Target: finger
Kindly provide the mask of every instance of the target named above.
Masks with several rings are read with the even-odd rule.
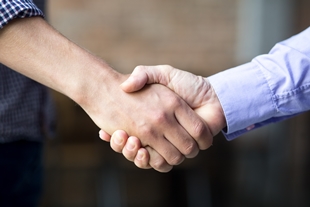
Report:
[[[122,151],[122,153],[126,159],[128,159],[130,161],[134,161],[135,158],[137,154],[139,149],[141,148],[141,144],[139,139],[136,137],[132,136],[128,138],[126,143]]]
[[[149,169],[152,167],[149,165],[150,157],[149,152],[144,148],[140,148],[137,153],[136,158],[135,156],[134,162],[136,166],[142,169]]]
[[[145,149],[149,152],[150,158],[149,165],[154,169],[157,171],[162,172],[169,172],[173,167],[173,166],[168,164],[162,156],[153,149],[150,147],[146,147]]]
[[[174,142],[171,142],[172,138],[171,137],[169,141],[166,137],[164,137],[156,139],[150,141],[148,147],[149,145],[152,149],[156,150],[156,154],[159,154],[162,159],[168,164],[173,166],[181,164],[184,160],[185,158],[183,154],[182,155],[182,150],[179,149],[183,147],[184,146],[178,146],[179,143],[180,145],[180,141],[175,137],[179,137],[178,135],[179,131],[175,129],[176,127],[177,129],[178,125],[174,125],[173,131],[175,131],[172,136],[174,140],[178,140]],[[166,127],[168,128],[171,133],[170,128],[171,127]],[[187,139],[192,140],[192,137]],[[152,158],[152,155],[149,156]],[[169,126],[168,123],[167,126]],[[188,134],[187,137],[189,137]]]
[[[181,154],[187,158],[192,158],[196,156],[199,152],[199,147],[195,140],[188,133],[181,125],[177,125],[179,126],[175,126],[168,131],[165,132],[165,135],[170,143],[178,150]],[[173,157],[172,155],[168,156],[166,154],[162,154],[161,151],[157,151],[162,155],[164,155],[164,157],[167,161],[170,164],[177,165],[181,163],[184,159],[180,161],[177,163],[172,163],[171,160]]]
[[[195,139],[199,147],[199,149],[203,150],[208,148],[212,145],[213,139],[211,132],[204,121],[189,107],[187,106],[186,108],[185,104],[187,105],[184,101],[183,106],[179,107],[175,110],[175,114],[176,118],[178,121],[184,128],[189,134],[191,137]],[[194,151],[193,154],[189,153],[194,156]],[[189,150],[190,152],[190,147]]]
[[[192,129],[186,125],[184,128],[184,123],[188,124],[192,125],[192,123],[187,123],[183,121],[185,123],[180,122],[177,116],[181,116],[184,120],[188,119],[192,120],[196,120],[191,117],[195,115],[191,108],[181,99],[177,95],[173,94],[165,99],[168,108],[170,108],[172,112],[172,116],[164,116],[164,118],[160,118],[160,122],[163,122],[162,125],[165,126],[162,131],[163,131],[164,135],[169,143],[174,146],[176,150],[177,150],[183,155],[189,158],[195,157],[199,153],[199,148],[195,140],[192,136],[187,130],[187,128]],[[168,151],[163,151],[160,146],[156,145],[158,143],[151,143],[150,146],[157,150],[158,153],[162,155],[167,162],[172,165],[176,165],[176,163],[172,163],[171,160],[173,155],[175,156],[178,154],[164,154]],[[199,122],[201,120],[198,118]],[[175,151],[172,153],[176,153]]]
[[[148,76],[143,70],[140,66],[137,66],[132,73],[128,79],[121,84],[121,86],[122,90],[128,93],[131,92],[137,91],[143,88],[144,86],[148,81]]]
[[[111,136],[106,132],[102,130],[99,131],[99,136],[103,141],[110,142]]]
[[[118,130],[114,132],[111,137],[110,145],[112,149],[116,152],[121,153],[125,145],[128,138],[128,136],[126,132],[122,130]]]

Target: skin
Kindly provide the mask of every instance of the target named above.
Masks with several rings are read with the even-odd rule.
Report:
[[[104,61],[78,46],[66,38],[49,25],[46,21],[39,17],[12,20],[0,32],[0,62],[18,72],[69,97],[83,108],[97,126],[106,132],[104,136],[110,137],[112,133],[118,129],[122,129],[132,135],[140,138],[140,146],[153,149],[157,156],[150,159],[149,165],[162,173],[171,170],[172,166],[180,163],[184,160],[184,156],[192,157],[196,156],[200,148],[206,148],[211,145],[212,135],[204,121],[178,96],[172,91],[160,84],[150,85],[135,93],[127,93],[119,87],[122,82],[126,80],[128,76],[119,73],[114,70]]]
[[[226,126],[226,122],[223,110],[215,92],[207,79],[188,72],[176,69],[168,65],[160,65],[158,66],[137,66],[131,75],[121,86],[122,89],[128,93],[138,91],[147,85],[156,83],[164,85],[176,93],[203,119],[210,130],[213,137],[217,134]],[[141,144],[140,137],[132,136],[124,130],[118,130],[113,133],[112,137],[107,136],[107,135],[102,129],[99,136],[106,141],[110,141],[111,147],[114,151],[121,153],[129,160],[134,162],[136,166],[145,169],[151,168],[150,162],[154,159],[159,159],[160,155],[150,147],[144,149]]]

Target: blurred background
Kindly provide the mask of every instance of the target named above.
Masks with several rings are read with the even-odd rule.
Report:
[[[234,207],[279,206],[310,206],[310,152],[309,112],[292,119],[257,130],[242,136],[231,142],[226,141],[222,134],[216,135],[212,148],[201,152],[195,159],[187,160],[168,173],[163,174],[150,170],[141,170],[110,149],[109,145],[98,138],[98,129],[80,107],[63,95],[53,92],[57,106],[58,124],[57,137],[47,141],[45,149],[45,184],[41,207],[203,207],[230,206]],[[268,52],[274,44],[291,36],[310,26],[310,1],[306,0],[147,0],[49,0],[47,6],[47,20],[58,30],[74,42],[107,61],[113,68],[123,73],[129,73],[138,65],[169,64],[177,68],[189,71],[198,75],[207,76],[249,61],[257,55]]]

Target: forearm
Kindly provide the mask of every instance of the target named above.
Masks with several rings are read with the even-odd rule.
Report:
[[[32,18],[19,19],[13,20],[0,31],[0,62],[4,64],[26,76],[68,96],[79,104],[88,104],[84,101],[90,100],[97,87],[94,83],[101,83],[107,86],[120,78],[120,75],[109,67],[106,63],[75,44],[63,36],[49,25],[49,24],[40,17],[30,17]]]

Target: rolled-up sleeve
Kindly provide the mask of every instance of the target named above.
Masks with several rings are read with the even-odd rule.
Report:
[[[44,17],[44,15],[42,11],[30,0],[20,0],[16,1],[8,0],[1,0],[0,3],[0,29],[2,29],[7,23],[13,19],[18,18],[24,18],[28,17],[39,16]]]
[[[249,63],[230,69],[214,75],[208,78],[211,84],[216,92],[224,111],[227,124],[227,128],[222,131],[229,141],[248,131],[258,128],[267,124],[283,120],[310,109],[310,27],[304,31],[286,40],[275,45],[272,49],[269,54],[259,56],[255,58]]]

